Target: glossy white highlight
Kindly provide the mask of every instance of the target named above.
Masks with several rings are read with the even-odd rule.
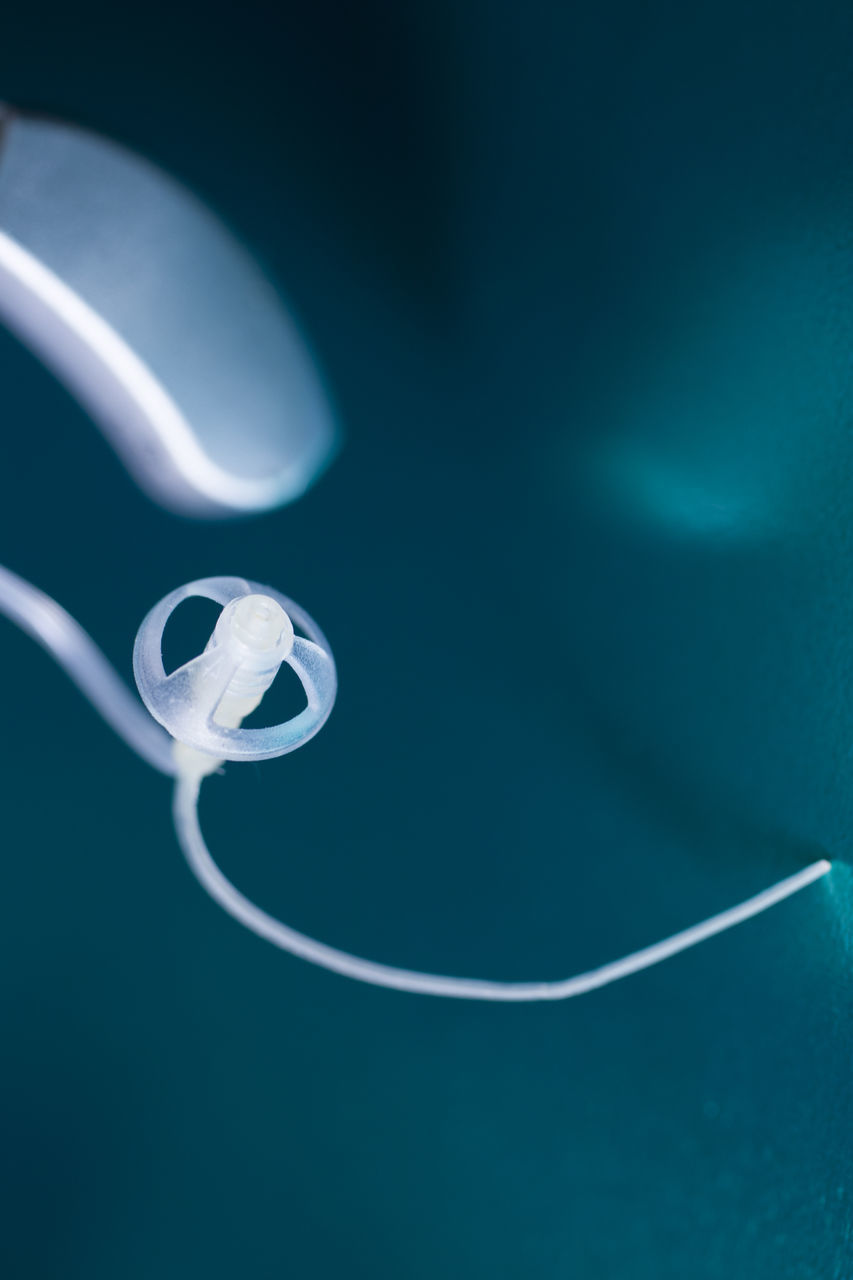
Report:
[[[0,316],[48,361],[103,422],[113,442],[135,471],[159,471],[158,484],[169,488],[169,472],[175,473],[174,490],[184,490],[187,483],[215,510],[253,512],[271,509],[303,492],[312,477],[297,463],[269,477],[253,478],[240,477],[219,466],[204,452],[184,415],[158,379],[109,323],[22,245],[0,229]]]

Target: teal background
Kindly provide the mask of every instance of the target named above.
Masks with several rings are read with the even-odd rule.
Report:
[[[347,436],[340,458],[304,501],[267,518],[224,526],[182,523],[143,500],[81,410],[9,336],[0,338],[3,438],[0,533],[4,562],[66,604],[127,676],[139,620],[166,591],[199,575],[237,573],[274,584],[311,610],[333,641],[342,685],[336,713],[316,742],[281,762],[230,769],[206,788],[201,812],[214,854],[248,895],[305,931],[381,960],[442,971],[510,978],[563,976],[643,945],[733,903],[823,854],[835,862],[830,877],[767,914],[645,974],[566,1005],[494,1007],[416,999],[354,985],[275,953],[217,911],[184,869],[170,825],[168,785],[116,742],[41,651],[3,623],[0,1157],[3,1275],[31,1278],[346,1277],[350,1280],[841,1280],[851,1275],[851,681],[853,160],[853,18],[847,5],[452,5],[369,1],[359,6],[50,5],[3,15],[0,97],[113,135],[182,177],[224,215],[286,291],[321,360]]]

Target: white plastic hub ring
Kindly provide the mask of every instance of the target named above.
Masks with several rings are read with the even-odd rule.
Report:
[[[243,761],[273,758],[294,750],[316,734],[328,718],[336,697],[337,681],[334,661],[327,640],[313,619],[293,601],[271,588],[236,577],[213,577],[192,582],[171,592],[148,613],[137,633],[133,656],[134,674],[141,698],[152,715],[176,740],[222,760]],[[202,654],[167,675],[162,659],[162,637],[169,618],[179,604],[191,597],[207,598],[224,606],[210,643]],[[254,707],[273,679],[281,662],[287,663],[298,676],[306,695],[307,707],[288,721],[262,729],[228,728],[228,715],[217,714],[231,702],[236,723]],[[305,637],[294,635],[293,624],[305,633]]]

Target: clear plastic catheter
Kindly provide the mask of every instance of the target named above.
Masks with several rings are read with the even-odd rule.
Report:
[[[669,937],[598,968],[557,981],[503,982],[429,974],[366,960],[310,938],[275,919],[244,897],[216,866],[199,828],[198,803],[201,781],[227,761],[268,759],[295,750],[319,731],[333,708],[338,683],[329,644],[313,619],[295,603],[269,587],[231,577],[207,578],[177,589],[153,608],[141,625],[134,650],[134,676],[147,711],[135,699],[86,632],[56,602],[0,566],[0,611],[36,639],[58,662],[111,727],[147,763],[176,779],[173,813],[178,839],[191,870],[208,893],[230,914],[258,936],[307,961],[359,981],[408,992],[455,998],[500,1001],[560,1000],[587,992],[643,970],[755,915],[826,875],[831,863],[822,859],[737,905]],[[193,595],[220,603],[223,609],[203,654],[168,675],[163,667],[161,642],[165,625],[176,606]],[[258,705],[284,662],[298,675],[306,696],[305,709],[285,723],[261,729],[243,729],[242,722]]]

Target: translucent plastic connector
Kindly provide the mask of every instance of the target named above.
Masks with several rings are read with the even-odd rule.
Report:
[[[143,713],[90,638],[57,604],[9,572],[0,568],[0,611],[24,628],[55,657],[116,732],[152,766],[176,777],[173,811],[177,835],[189,866],[203,887],[224,910],[259,937],[311,963],[359,981],[397,990],[450,998],[501,1001],[559,1000],[577,996],[645,970],[758,914],[827,875],[832,865],[822,858],[749,899],[670,936],[595,969],[557,980],[513,982],[461,977],[414,971],[356,956],[305,935],[273,917],[240,893],[215,864],[202,835],[197,811],[201,780],[224,760],[259,760],[283,754],[303,744],[321,728],[333,707],[336,690],[336,668],[326,638],[309,615],[277,591],[237,578],[210,578],[191,583],[171,593],[148,614],[139,631],[134,652],[134,667],[139,690],[148,709],[175,741],[170,753],[167,735],[143,719]],[[166,676],[161,649],[164,627],[177,605],[194,595],[209,598],[224,607],[203,654]],[[306,693],[307,708],[287,722],[265,729],[242,729],[242,721],[259,703],[284,661],[297,673]]]
[[[302,745],[322,727],[334,704],[337,684],[334,662],[326,639],[313,620],[294,602],[270,588],[238,578],[203,579],[175,590],[150,611],[139,630],[134,651],[134,671],[140,695],[153,716],[168,730],[176,742],[207,757],[207,765],[190,768],[191,758],[184,752],[177,757],[186,772],[211,773],[222,760],[259,760],[281,755]],[[179,603],[192,596],[208,597],[224,606],[208,644],[200,655],[167,676],[162,661],[162,637],[167,620]],[[286,722],[263,729],[241,729],[242,720],[256,708],[284,661],[297,673],[306,695],[306,708]],[[294,623],[305,633],[305,637],[295,635]]]
[[[281,605],[269,595],[251,594],[235,600],[223,609],[205,652],[217,650],[229,660],[216,668],[204,667],[199,671],[199,681],[220,683],[234,663],[234,669],[228,678],[213,717],[217,724],[236,729],[258,705],[263,695],[272,683],[282,662],[293,649],[295,637],[292,623]]]

